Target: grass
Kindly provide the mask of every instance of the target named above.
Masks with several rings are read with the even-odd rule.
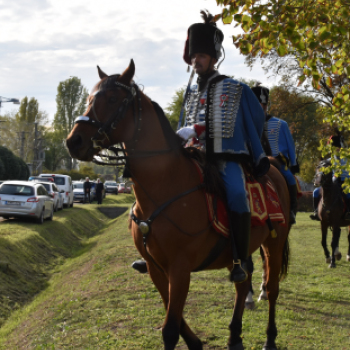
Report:
[[[0,330],[0,349],[162,349],[163,345],[160,331],[165,315],[159,294],[147,275],[142,275],[131,269],[130,264],[139,257],[127,228],[127,212],[115,219],[108,219],[96,210],[96,205],[88,205],[58,214],[53,223],[46,222],[43,226],[19,223],[11,224],[18,231],[12,238],[9,230],[5,235],[2,222],[0,229],[0,253],[6,251],[6,240],[17,249],[18,265],[15,271],[26,270],[34,272],[41,284],[29,293],[31,297],[14,307],[8,306],[10,311]],[[329,269],[325,261],[320,241],[321,235],[319,224],[310,220],[307,213],[298,213],[297,223],[290,233],[291,255],[290,271],[286,280],[281,283],[277,309],[278,345],[279,350],[304,349],[341,350],[350,349],[350,286],[349,281],[350,263],[343,259],[339,261],[336,269]],[[227,270],[194,273],[184,315],[189,324],[204,343],[204,349],[225,349],[234,300],[234,286],[227,281]],[[268,312],[268,302],[260,302],[254,310],[245,312],[243,323],[244,344],[246,349],[261,349],[265,340]],[[253,257],[255,264],[253,282],[257,297],[261,273],[260,256],[256,252]],[[111,205],[130,206],[131,197],[127,195],[108,196]],[[346,255],[347,240],[343,231],[339,249]],[[0,272],[2,295],[5,291],[7,274]],[[176,349],[188,349],[181,339]],[[30,252],[36,252],[38,262],[33,261]],[[21,258],[19,248],[27,251]],[[47,248],[38,248],[39,242]],[[39,277],[40,273],[44,273],[46,277]]]

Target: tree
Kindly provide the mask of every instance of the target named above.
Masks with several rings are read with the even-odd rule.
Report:
[[[57,109],[54,119],[54,130],[60,135],[62,143],[64,142],[74,125],[74,120],[80,115],[82,115],[86,108],[86,102],[88,95],[87,89],[82,84],[80,79],[76,77],[72,77],[58,84],[56,99]],[[67,166],[70,171],[73,165],[70,157],[67,152]]]
[[[1,180],[10,180],[14,179],[19,180],[28,180],[29,175],[29,171],[28,167],[24,161],[18,157],[13,154],[10,150],[0,145],[0,173],[2,177]]]
[[[51,128],[45,132],[44,137],[46,141],[45,144],[45,159],[44,164],[45,168],[51,172],[53,172],[61,168],[61,164],[63,160],[69,158],[69,155],[64,142],[65,139],[60,130],[56,131]]]
[[[185,92],[185,88],[181,88],[177,90],[176,90],[171,103],[165,108],[166,112],[166,115],[169,120],[172,127],[174,131],[176,131],[178,126],[179,118],[183,101],[184,94]],[[185,113],[184,111],[183,120],[185,117]]]
[[[233,41],[242,54],[263,58],[270,54],[293,59],[298,65],[298,84],[301,86],[305,84],[310,86],[315,94],[319,93],[322,87],[327,98],[319,100],[323,105],[324,122],[334,126],[338,126],[340,130],[348,130],[350,126],[350,79],[350,43],[349,39],[350,25],[348,20],[350,13],[350,0],[289,0],[268,0],[264,2],[257,0],[217,0],[217,4],[225,6],[216,17],[217,21],[220,17],[225,25],[234,22],[243,29],[243,33],[233,37]],[[323,156],[328,153],[335,154],[330,145],[326,145],[324,140],[321,146]],[[349,171],[350,164],[342,167],[333,163],[333,168],[340,172],[342,168]],[[350,158],[350,149],[342,150],[342,156]]]

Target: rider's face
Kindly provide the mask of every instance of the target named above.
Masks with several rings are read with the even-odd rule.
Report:
[[[208,73],[212,71],[217,60],[213,58],[207,54],[203,53],[196,53],[191,56],[191,60],[192,66],[196,74],[200,75]]]

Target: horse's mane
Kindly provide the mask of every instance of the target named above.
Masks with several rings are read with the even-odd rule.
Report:
[[[183,155],[188,158],[193,159],[198,162],[203,171],[204,180],[206,192],[211,193],[217,195],[220,199],[226,200],[226,192],[224,184],[222,179],[217,168],[211,163],[206,160],[206,156],[204,152],[196,148],[192,147],[183,147],[183,139],[176,134],[172,128],[170,123],[163,110],[156,102],[152,101],[152,103],[157,114],[166,140],[168,141],[169,146],[173,149],[178,149],[181,153]]]

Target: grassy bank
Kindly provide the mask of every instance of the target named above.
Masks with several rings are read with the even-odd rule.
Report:
[[[72,255],[63,259],[64,264],[57,263],[58,257],[53,259],[55,273],[45,283],[45,287],[28,306],[16,311],[0,329],[0,349],[163,349],[160,330],[165,314],[159,294],[147,275],[141,275],[130,268],[131,261],[139,257],[127,228],[127,212],[115,219],[106,219],[91,205],[87,217],[97,217],[102,229],[98,235],[79,236],[83,249],[71,249]],[[277,312],[277,325],[279,332],[277,342],[279,350],[294,349],[327,349],[344,350],[350,348],[350,286],[349,281],[350,263],[341,259],[336,269],[329,269],[325,261],[320,243],[321,235],[318,223],[312,222],[304,212],[298,215],[298,223],[293,229],[290,236],[291,250],[290,273],[286,280],[282,282]],[[190,325],[203,341],[205,349],[225,349],[234,299],[234,288],[227,280],[227,271],[219,271],[194,273],[186,306],[185,315]],[[264,341],[268,314],[268,302],[260,302],[254,311],[245,311],[243,327],[245,349],[261,349]],[[254,254],[256,272],[253,277],[256,294],[260,283],[261,263],[258,254]],[[343,232],[339,248],[345,256],[347,243]],[[182,339],[177,348],[186,349]]]

